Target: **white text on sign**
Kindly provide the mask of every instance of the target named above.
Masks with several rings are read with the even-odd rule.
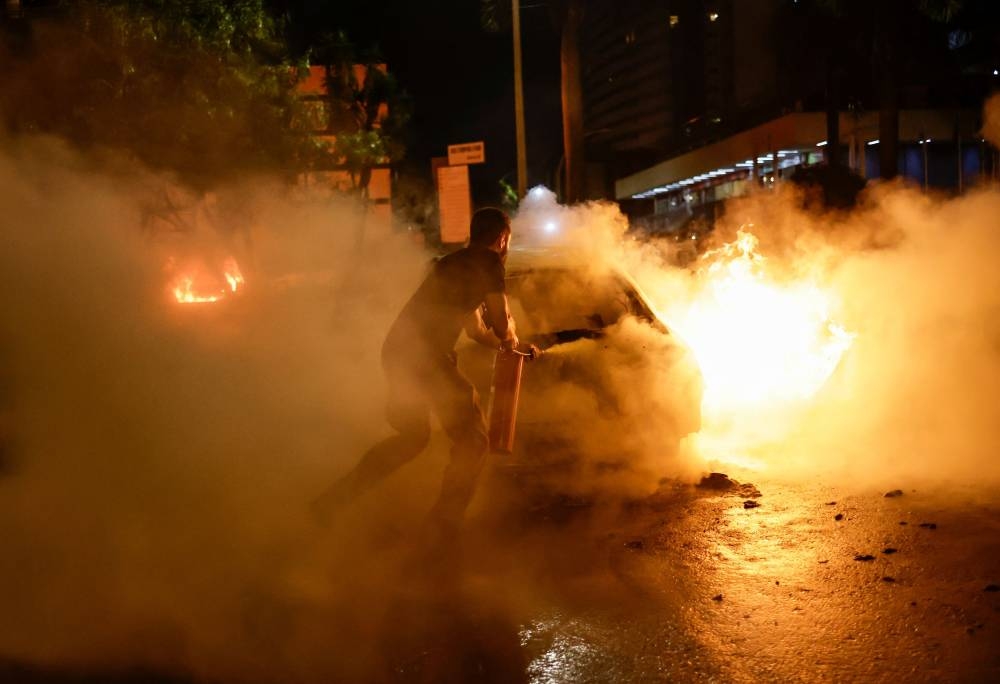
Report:
[[[483,141],[458,144],[448,146],[448,163],[452,166],[484,163],[485,159],[485,147]]]

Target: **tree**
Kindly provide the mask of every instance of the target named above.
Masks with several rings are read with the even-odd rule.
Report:
[[[308,53],[310,61],[325,70],[325,96],[321,99],[326,108],[322,133],[333,138],[333,143],[322,150],[321,159],[313,164],[317,167],[346,169],[350,176],[352,193],[357,200],[359,217],[358,226],[358,245],[363,241],[368,210],[369,188],[374,168],[400,161],[404,154],[403,133],[411,112],[408,99],[386,67],[377,50],[358,51],[343,32],[324,35]]]
[[[366,198],[373,168],[398,161],[404,154],[403,134],[410,115],[408,99],[386,67],[377,50],[358,51],[342,31],[325,37],[311,52],[310,61],[326,70],[327,108],[326,132],[336,137],[331,152],[333,163],[346,168],[351,176],[353,189],[361,198]]]
[[[281,40],[281,24],[266,11],[262,0],[222,0],[215,2],[174,2],[170,0],[83,0],[70,4],[59,4],[42,19],[32,18],[27,49],[0,44],[5,69],[0,78],[0,115],[12,131],[54,133],[84,148],[104,147],[124,151],[151,167],[170,171],[191,187],[204,190],[242,173],[290,169],[307,154],[309,138],[289,125],[298,105],[294,90],[297,75]]]

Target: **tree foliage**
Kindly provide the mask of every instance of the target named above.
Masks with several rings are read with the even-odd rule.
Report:
[[[0,78],[0,113],[8,128],[15,132],[43,132],[59,135],[83,147],[108,147],[125,151],[152,167],[172,171],[193,187],[206,187],[239,173],[289,168],[307,152],[309,140],[289,125],[297,105],[294,91],[296,73],[285,52],[279,23],[266,11],[262,0],[82,0],[33,17],[27,42],[19,44],[7,40],[0,48],[0,56],[9,67]]]
[[[325,67],[325,83],[328,94],[325,131],[335,136],[335,142],[330,150],[332,161],[350,171],[356,189],[365,193],[373,167],[392,163],[401,159],[405,151],[403,140],[405,128],[410,116],[409,101],[396,80],[388,71],[377,50],[359,51],[342,32],[324,36],[309,55],[310,62]]]
[[[509,31],[512,26],[512,4],[511,0],[480,0],[480,20],[481,24],[485,30],[493,32],[502,32]]]

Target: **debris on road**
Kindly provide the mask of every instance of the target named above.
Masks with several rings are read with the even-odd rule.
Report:
[[[884,576],[880,579],[884,582],[888,583],[892,583],[896,581],[894,577],[888,576]]]
[[[761,496],[760,492],[753,484],[737,482],[724,473],[713,472],[708,475],[703,477],[696,487],[700,489],[724,492],[733,492],[745,498],[756,498]]]
[[[718,594],[711,599],[714,601],[722,601],[723,599],[723,594],[719,593],[721,594]]]
[[[760,506],[759,502],[751,500],[745,500],[743,503],[743,509],[749,509],[756,508]]]
[[[844,518],[844,514],[842,513],[837,513],[834,518],[836,521],[840,521]]]
[[[738,483],[731,479],[724,473],[713,472],[708,475],[704,476],[696,486],[697,488],[713,490],[726,491],[730,490],[736,487]]]
[[[884,496],[886,498],[893,498],[902,496],[903,494],[902,490],[896,489],[885,493]]]
[[[898,549],[890,547],[887,547],[883,549],[882,553],[887,555],[897,553]]]
[[[869,554],[859,554],[854,557],[854,561],[871,561],[875,559],[875,557]]]

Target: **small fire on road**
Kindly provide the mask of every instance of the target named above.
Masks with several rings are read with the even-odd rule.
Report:
[[[811,398],[827,381],[854,340],[854,334],[833,320],[831,312],[836,302],[833,293],[810,279],[779,280],[769,271],[767,259],[757,251],[758,239],[750,230],[753,226],[742,226],[735,241],[704,254],[695,275],[698,280],[697,295],[680,310],[672,312],[671,320],[691,347],[701,367],[705,381],[704,409],[707,416],[739,413],[747,409],[785,405]]]
[[[205,275],[204,270],[197,268],[191,268],[174,277],[169,288],[177,302],[183,304],[195,304],[216,302],[244,287],[245,281],[236,260],[230,257],[223,261],[223,277]]]

